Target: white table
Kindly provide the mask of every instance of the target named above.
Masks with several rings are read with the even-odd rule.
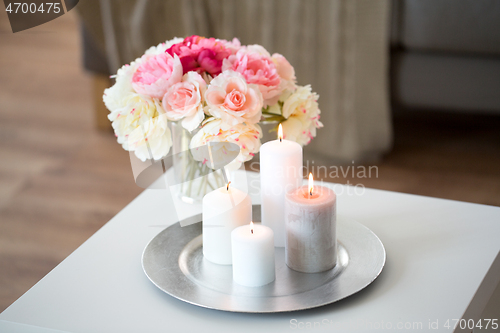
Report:
[[[353,329],[362,332],[390,325],[394,329],[401,325],[422,325],[421,331],[445,332],[454,330],[442,327],[447,320],[478,317],[500,279],[500,208],[370,189],[366,189],[363,195],[352,195],[353,187],[334,185],[338,195],[338,214],[352,218],[364,224],[378,235],[386,247],[387,261],[383,272],[374,283],[357,294],[337,303],[312,310],[278,314],[237,314],[205,309],[172,298],[155,287],[143,273],[141,265],[142,251],[149,241],[166,226],[176,222],[172,214],[173,199],[167,190],[146,190],[38,283],[0,315],[0,332],[28,332],[51,333],[60,331],[77,332],[267,332],[303,331],[307,325],[320,326],[319,330],[346,332]],[[438,321],[439,330],[429,330],[429,324]],[[251,189],[253,203],[259,203],[259,196]],[[251,182],[258,181],[258,174],[249,173]]]

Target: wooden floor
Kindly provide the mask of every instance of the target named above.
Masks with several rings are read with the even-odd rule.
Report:
[[[128,154],[121,149],[112,133],[101,133],[94,129],[91,95],[91,79],[80,67],[80,43],[76,18],[70,13],[39,27],[23,32],[12,34],[4,13],[0,13],[0,247],[0,312],[13,302],[66,257],[142,191],[133,182]]]
[[[134,184],[127,153],[118,145],[112,133],[100,132],[94,129],[90,77],[81,69],[78,26],[73,12],[36,28],[12,35],[4,11],[0,15],[0,307],[0,312],[24,293],[141,192]],[[378,163],[378,178],[362,179],[352,177],[331,179],[340,183],[362,184],[369,187],[500,206],[500,117],[479,117],[431,116],[424,114],[417,117],[413,115],[399,116],[395,119],[395,149]]]

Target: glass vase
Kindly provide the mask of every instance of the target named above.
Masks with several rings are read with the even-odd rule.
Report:
[[[205,194],[210,192],[225,185],[224,178],[220,170],[214,171],[205,163],[195,160],[189,148],[192,137],[196,134],[198,130],[190,132],[185,129],[178,123],[171,122],[171,127],[173,143],[173,164],[175,181],[177,185],[177,196],[184,202],[193,204],[201,202]]]

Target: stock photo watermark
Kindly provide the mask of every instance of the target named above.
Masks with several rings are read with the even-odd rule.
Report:
[[[277,178],[283,175],[293,177],[299,174],[299,177],[312,173],[314,177],[314,184],[319,185],[330,184],[326,187],[332,187],[337,195],[360,196],[365,193],[365,186],[362,180],[377,178],[379,177],[379,171],[377,166],[354,165],[354,160],[351,165],[333,165],[329,166],[321,165],[315,165],[315,162],[307,160],[302,169],[297,171],[292,167],[275,167],[272,171]],[[292,184],[282,188],[279,184],[275,184],[270,188],[266,189],[274,195],[287,192],[294,188]],[[262,189],[259,179],[253,179],[249,181],[249,192],[256,194]],[[249,164],[249,170],[260,170],[260,162],[256,161]],[[335,180],[347,179],[346,184],[336,184]],[[321,186],[318,190],[321,191]]]
[[[288,327],[292,330],[330,330],[334,329],[351,331],[360,330],[427,330],[440,330],[445,329],[453,331],[458,328],[463,329],[488,329],[499,330],[498,319],[480,319],[476,320],[470,319],[449,319],[444,321],[437,319],[433,320],[429,319],[426,321],[400,321],[396,322],[386,321],[373,321],[375,322],[361,320],[335,321],[327,318],[317,321],[301,321],[297,319],[290,319]]]
[[[61,0],[48,2],[43,0],[32,0],[28,1],[16,0],[4,0],[5,10],[8,16],[12,31],[14,33],[30,29],[53,20],[65,14],[75,7],[78,4],[79,0]]]

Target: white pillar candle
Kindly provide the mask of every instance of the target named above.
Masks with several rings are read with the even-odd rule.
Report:
[[[231,237],[232,243],[233,267],[233,280],[238,284],[249,287],[256,287],[268,284],[275,280],[275,268],[274,241],[273,231],[264,225],[252,224],[239,227],[232,231]]]
[[[206,259],[217,264],[228,265],[232,264],[231,243],[231,232],[236,228],[240,226],[249,224],[252,218],[252,205],[250,197],[242,191],[232,187],[228,186],[222,187],[211,192],[205,195],[203,199],[202,224],[203,254]]]
[[[278,140],[270,141],[261,146],[260,153],[261,204],[262,220],[262,224],[271,228],[274,233],[276,247],[285,247],[285,218],[284,214],[285,198],[285,193],[300,186],[302,182],[302,148],[298,143],[283,139],[281,124],[279,126]]]
[[[310,185],[298,188],[286,195],[286,235],[285,258],[287,266],[294,270],[307,273],[313,273],[325,271],[334,267],[336,263],[337,253],[336,228],[336,196],[334,191],[326,187],[318,186],[312,186],[312,175],[310,175]]]

